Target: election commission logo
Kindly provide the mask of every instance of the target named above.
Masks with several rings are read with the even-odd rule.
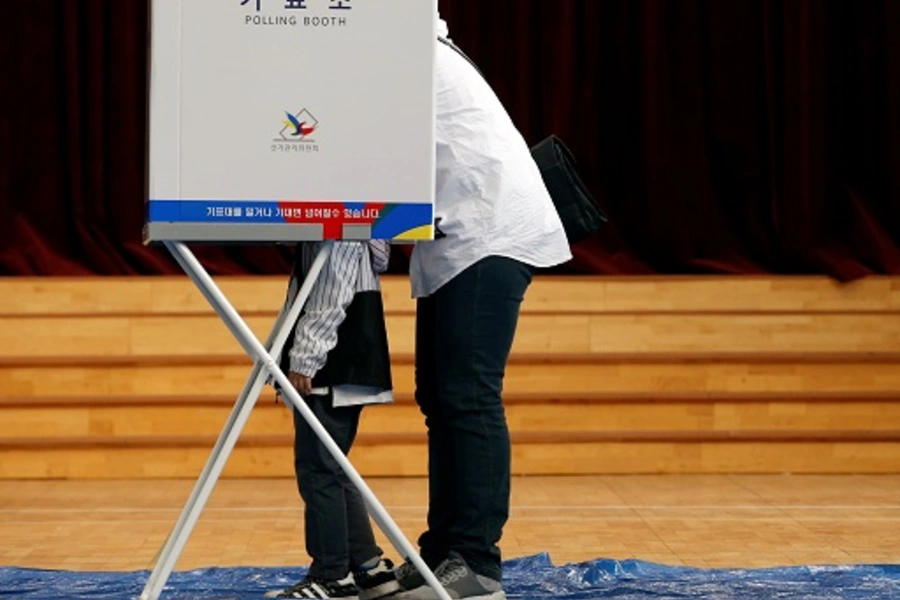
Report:
[[[297,112],[285,111],[281,123],[281,128],[273,141],[272,152],[318,152],[319,148],[315,138],[311,137],[319,130],[319,122],[310,111],[305,108]]]
[[[283,127],[279,132],[279,141],[286,142],[297,142],[310,143],[316,141],[308,137],[318,129],[318,121],[306,108],[294,114],[285,110],[286,117],[282,123]]]

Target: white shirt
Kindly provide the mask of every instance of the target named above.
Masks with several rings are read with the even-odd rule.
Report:
[[[410,273],[413,297],[429,296],[469,266],[488,256],[504,256],[537,267],[550,267],[570,260],[572,256],[560,219],[526,143],[498,98],[483,77],[456,51],[436,41],[435,87],[436,97],[436,196],[435,200],[436,234],[447,237],[417,244],[411,256]]]

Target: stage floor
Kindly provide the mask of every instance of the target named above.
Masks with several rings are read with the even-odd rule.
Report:
[[[632,476],[520,477],[514,479],[512,515],[501,544],[505,560],[547,552],[555,565],[605,558],[697,567],[757,568],[794,565],[900,564],[900,476]],[[130,571],[150,568],[190,492],[193,480],[130,480],[126,481],[0,481],[0,565],[42,569]],[[180,571],[209,566],[284,566],[309,564],[304,551],[302,513],[294,482],[288,479],[221,480],[176,568]],[[425,479],[368,479],[370,486],[409,538],[414,541],[425,520],[427,491]],[[379,534],[389,557],[398,555]]]

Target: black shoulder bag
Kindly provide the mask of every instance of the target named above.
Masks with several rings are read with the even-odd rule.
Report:
[[[576,243],[597,232],[607,221],[607,217],[602,213],[593,197],[576,172],[576,161],[571,152],[557,135],[551,135],[530,149],[561,220],[570,244]],[[439,41],[451,48],[464,58],[484,77],[480,70],[470,58],[450,40],[439,36]]]

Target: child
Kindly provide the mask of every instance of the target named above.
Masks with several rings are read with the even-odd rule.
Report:
[[[378,274],[387,268],[390,248],[386,240],[366,242],[337,242],[315,283],[281,359],[282,369],[344,454],[348,453],[356,436],[362,405],[393,401],[387,336]],[[363,498],[299,412],[294,408],[295,448],[295,470],[299,491],[305,505],[305,526],[306,548],[313,562],[305,579],[276,595],[281,598],[333,598],[370,600],[394,593],[398,588],[392,565],[377,545]],[[299,243],[287,297],[292,301],[323,243]]]

